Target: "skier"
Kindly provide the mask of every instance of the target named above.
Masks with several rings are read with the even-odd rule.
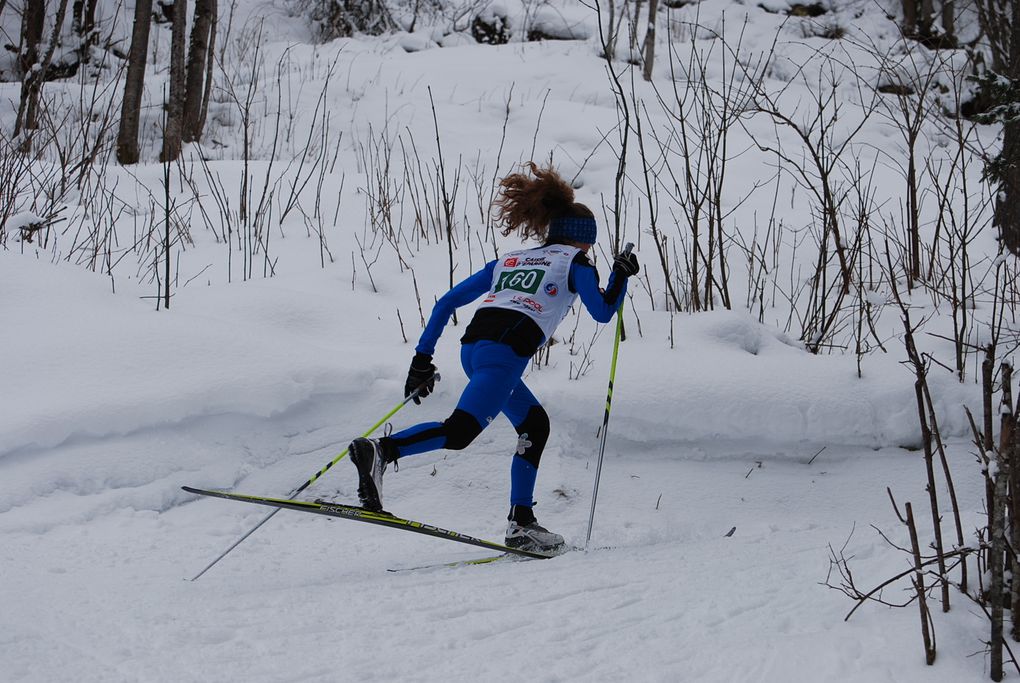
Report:
[[[551,168],[540,168],[529,161],[530,174],[514,173],[500,181],[501,194],[494,204],[504,237],[515,232],[525,241],[533,237],[543,245],[504,254],[455,286],[437,301],[416,348],[405,387],[405,397],[422,387],[414,399],[417,404],[433,390],[436,367],[431,363],[437,341],[455,309],[486,295],[461,338],[461,362],[469,381],[453,413],[443,422],[425,422],[379,439],[356,438],[349,446],[350,458],[358,470],[360,503],[368,510],[382,511],[382,478],[387,465],[403,457],[443,448],[455,450],[466,448],[501,411],[509,419],[519,436],[511,466],[510,509],[505,545],[540,552],[560,550],[565,539],[539,525],[533,512],[533,495],[540,458],[550,432],[549,415],[521,379],[532,355],[550,338],[578,296],[593,318],[602,324],[610,321],[626,295],[627,279],[640,269],[635,255],[626,252],[616,257],[606,290],[598,288],[598,273],[586,255],[596,240],[596,221],[590,208],[575,202],[573,188]]]

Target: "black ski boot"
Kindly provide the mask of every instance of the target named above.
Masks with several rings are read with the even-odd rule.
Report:
[[[565,542],[563,537],[549,531],[538,524],[531,507],[513,505],[508,516],[508,526],[505,537],[505,545],[512,548],[543,553],[555,553],[561,551],[565,548]]]
[[[395,448],[376,439],[358,438],[351,442],[349,449],[350,459],[357,469],[359,478],[358,496],[362,507],[370,511],[379,512],[383,511],[382,500],[382,480],[387,464],[396,460],[398,455]]]

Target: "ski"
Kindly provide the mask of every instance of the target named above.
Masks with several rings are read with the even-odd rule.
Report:
[[[461,567],[482,565],[495,563],[503,561],[527,561],[533,558],[528,558],[511,556],[505,553],[497,555],[470,559],[443,562],[416,566],[392,568],[387,569],[388,572],[395,573],[446,568],[457,568]]]
[[[187,486],[181,488],[190,493],[247,503],[311,513],[373,524],[430,536],[456,542],[485,548],[520,557],[535,559],[547,559],[555,556],[506,546],[424,523],[395,516],[387,512],[375,512],[363,508],[320,500],[314,502],[290,499],[280,499],[222,491],[200,489]]]
[[[503,561],[510,562],[526,562],[536,558],[511,555],[504,553],[497,555],[470,559],[449,561],[416,566],[392,568],[386,570],[394,573],[445,568],[456,568],[460,567],[490,564]],[[547,556],[543,559],[557,556],[572,552],[578,552],[584,549],[577,547],[567,547]],[[595,548],[595,550],[602,550],[611,549],[607,545]]]

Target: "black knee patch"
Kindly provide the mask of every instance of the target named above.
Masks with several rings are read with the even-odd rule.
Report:
[[[531,408],[523,421],[516,429],[519,435],[518,446],[516,453],[536,468],[538,468],[542,454],[550,433],[550,423],[548,415],[542,406],[536,405]]]
[[[472,415],[457,408],[448,419],[444,421],[443,425],[446,436],[445,449],[460,450],[465,448],[483,431],[483,427]]]

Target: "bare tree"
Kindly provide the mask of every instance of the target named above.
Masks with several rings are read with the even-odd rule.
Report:
[[[53,28],[45,51],[40,59],[37,45],[42,33],[42,17],[36,15],[44,0],[30,0],[32,18],[23,20],[23,25],[30,30],[31,34],[25,36],[21,66],[24,70],[19,108],[15,130],[15,136],[25,130],[35,130],[38,126],[38,115],[40,94],[55,52],[66,14],[67,0],[59,0]]]
[[[215,34],[217,22],[217,0],[196,0],[187,65],[186,91],[183,116],[183,141],[192,142],[200,139],[204,128],[210,86],[212,57],[215,46]]]
[[[27,0],[22,15],[22,26],[21,31],[22,43],[18,58],[19,71],[23,79],[27,77],[33,65],[38,61],[39,45],[42,39],[45,17],[45,0]]]
[[[1012,410],[1011,380],[1012,368],[1007,362],[1001,365],[1002,377],[1002,397],[1000,406],[1001,420],[1000,445],[997,452],[997,467],[994,477],[995,487],[994,491],[995,499],[990,532],[992,548],[991,559],[991,669],[990,676],[995,682],[1003,679],[1003,617],[1004,595],[1007,590],[1004,577],[1004,561],[1007,551],[1007,483],[1010,477],[1010,471],[1013,464],[1009,456],[1012,449],[1014,422]]]
[[[673,198],[690,231],[690,249],[683,265],[689,280],[689,297],[692,310],[708,310],[715,307],[716,297],[725,308],[732,307],[728,283],[729,273],[725,249],[727,241],[723,226],[733,209],[725,206],[728,162],[740,154],[732,152],[730,133],[751,108],[751,103],[762,83],[772,51],[742,62],[736,58],[742,51],[747,22],[742,25],[736,44],[727,43],[725,21],[718,32],[696,21],[687,27],[693,39],[700,35],[711,39],[706,49],[691,49],[686,58],[681,58],[670,41],[670,81],[673,87],[671,99],[656,91],[660,106],[673,124],[665,132],[653,133],[662,156],[665,173],[671,186],[664,194]],[[668,278],[666,245],[653,226],[652,230],[664,272]],[[711,73],[716,47],[720,53],[721,77],[717,80]],[[668,286],[676,308],[680,307],[673,286]],[[738,206],[757,187],[757,183],[744,197],[734,203]]]
[[[901,4],[903,15],[903,22],[901,26],[902,31],[907,36],[913,36],[917,34],[918,13],[917,0],[901,0]]]
[[[72,28],[78,37],[79,43],[78,50],[80,62],[85,63],[89,62],[91,57],[91,47],[95,44],[97,36],[95,18],[98,0],[74,0],[72,7]]]
[[[908,529],[911,542],[911,554],[914,561],[915,575],[912,580],[919,606],[922,636],[925,654],[926,664],[930,665],[934,664],[936,657],[936,649],[934,633],[934,625],[931,618],[930,608],[928,607],[925,586],[923,564],[917,530],[911,503],[907,502],[905,506],[905,516],[901,515],[890,490],[886,488],[897,516]]]
[[[631,113],[626,93],[620,78],[620,74],[614,65],[615,43],[619,29],[619,22],[614,25],[615,4],[609,0],[608,33],[604,28],[601,3],[596,0],[595,5],[599,28],[599,36],[617,107],[619,139],[620,146],[617,152],[617,167],[614,184],[613,207],[613,253],[618,252],[621,247],[621,227],[623,208],[623,191],[626,175],[626,165],[631,124]]]
[[[933,0],[901,0],[902,20],[900,28],[904,37],[917,40],[931,48],[956,48],[958,44],[956,33],[956,0],[941,0],[937,9]],[[940,30],[935,28],[937,18],[940,24]],[[970,3],[965,3],[965,7],[970,10]]]
[[[769,116],[779,128],[791,131],[799,143],[799,151],[785,149],[781,139],[763,141],[760,134],[750,131],[762,151],[775,154],[779,171],[790,175],[796,184],[808,191],[817,225],[812,227],[818,248],[814,272],[809,279],[810,308],[801,318],[801,339],[812,352],[818,353],[836,328],[844,310],[844,301],[851,291],[856,259],[860,257],[864,234],[860,223],[843,225],[844,205],[852,187],[863,183],[863,178],[854,175],[858,169],[847,160],[853,157],[856,138],[878,106],[878,96],[851,65],[853,60],[840,60],[837,56],[820,53],[821,66],[811,75],[815,60],[799,65],[791,84],[801,81],[810,91],[810,105],[805,107],[802,100],[792,107],[785,103],[785,88],[776,93],[766,90],[764,84],[757,86],[754,109]],[[844,89],[847,85],[854,88],[854,96],[859,104],[851,121],[845,112],[849,98]],[[835,256],[839,279],[831,281],[830,264]],[[800,293],[790,292],[791,301]]]
[[[183,136],[183,124],[186,79],[185,66],[187,0],[173,0],[172,39],[170,57],[170,85],[168,97],[165,102],[166,114],[163,143],[160,158],[163,162],[177,159],[181,152]]]
[[[605,6],[601,0],[595,0],[594,4],[599,27],[600,43],[603,49],[603,57],[609,61],[615,61],[619,36],[623,22],[627,15],[625,0],[618,3],[617,0],[605,0]]]
[[[138,162],[140,157],[138,135],[141,104],[144,87],[144,75],[147,57],[152,8],[152,0],[136,0],[133,29],[128,61],[121,117],[121,124],[118,132],[117,151],[117,160],[122,164],[133,164]]]
[[[1009,65],[1012,30],[1016,29],[1011,25],[1017,0],[975,0],[974,7],[977,11],[980,28],[992,58],[992,70],[999,73],[1003,73]]]
[[[926,39],[932,36],[932,30],[934,14],[933,0],[901,0],[901,6],[903,14],[903,22],[901,26],[904,35],[911,38],[922,38]]]
[[[1010,45],[1008,66],[1004,75],[1012,84],[1010,101],[1005,104],[1008,109],[1005,113],[1003,125],[1003,143],[995,173],[1001,188],[996,200],[995,219],[1003,243],[1013,254],[1020,255],[1020,110],[1020,93],[1016,92],[1020,78],[1020,0],[1010,0]]]
[[[655,44],[656,36],[656,22],[658,10],[658,0],[649,0],[647,29],[643,49],[643,78],[647,81],[651,81],[654,64]]]
[[[944,38],[951,45],[955,46],[957,42],[955,31],[956,24],[955,19],[956,5],[955,0],[942,0],[941,17],[942,30]]]
[[[996,105],[987,117],[989,122],[1001,122],[1003,126],[1002,147],[998,156],[986,165],[986,176],[998,185],[994,221],[1003,244],[1012,254],[1020,254],[1020,88],[1015,84],[1020,83],[1020,22],[1013,20],[1020,16],[1020,0],[976,0],[980,24],[992,56],[992,72],[989,86],[995,93]]]
[[[934,13],[933,0],[915,0],[918,5],[918,31],[921,37],[926,39],[931,37],[933,33]]]
[[[919,326],[912,326],[908,306],[901,298],[895,283],[895,274],[889,261],[890,284],[900,310],[905,333],[904,342],[909,359],[915,374],[915,392],[927,477],[927,488],[934,530],[935,548],[937,553],[943,611],[948,612],[950,608],[949,600],[950,596],[945,557],[945,553],[939,508],[937,488],[935,477],[933,440],[940,439],[937,433],[933,434],[930,416],[935,413],[926,404],[927,378],[928,368],[917,349],[914,339],[914,333]]]

